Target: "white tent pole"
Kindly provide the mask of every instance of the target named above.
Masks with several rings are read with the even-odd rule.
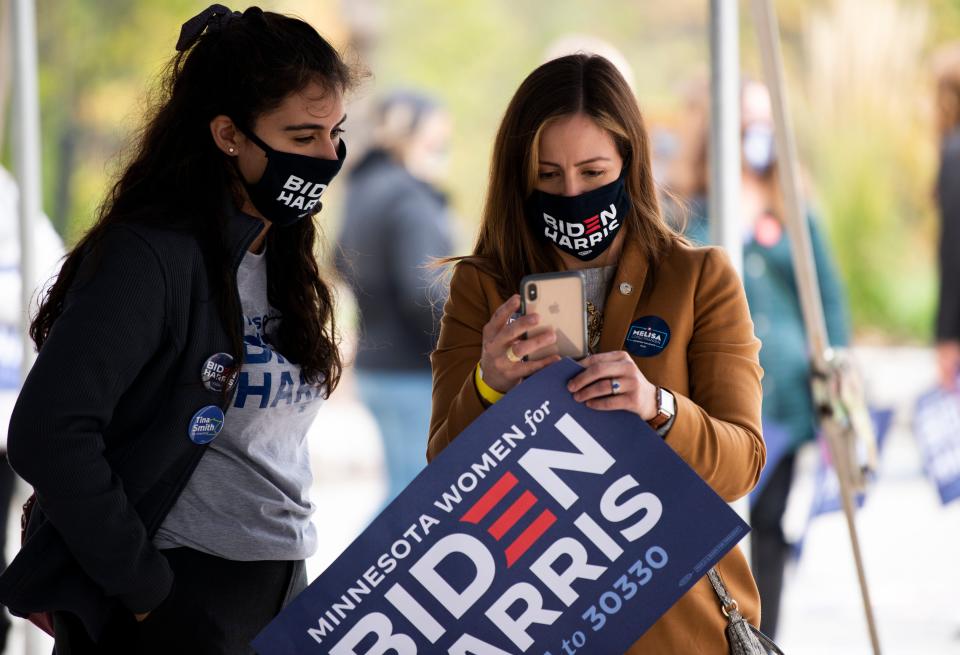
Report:
[[[801,197],[798,158],[791,117],[787,103],[783,64],[777,19],[771,0],[752,0],[753,15],[762,57],[764,76],[769,89],[774,117],[777,159],[785,202],[785,225],[791,244],[791,254],[815,377],[813,388],[815,401],[818,406],[820,425],[824,433],[840,488],[840,494],[858,578],[869,636],[874,655],[880,655],[880,643],[855,522],[854,481],[862,478],[859,462],[853,461],[854,446],[858,438],[872,443],[873,437],[869,422],[852,422],[849,417],[858,411],[865,414],[862,392],[858,385],[857,394],[846,395],[844,391],[853,371],[839,367],[839,361],[830,348],[809,230]]]
[[[741,171],[740,142],[740,94],[738,4],[736,0],[710,0],[710,53],[711,69],[710,92],[710,146],[709,213],[711,229],[711,241],[725,249],[738,272],[742,272],[742,239],[740,207]]]
[[[34,352],[27,334],[31,296],[35,279],[34,228],[42,210],[40,128],[36,29],[35,8],[33,0],[13,0],[14,69],[13,118],[13,129],[14,171],[19,187],[19,213],[21,296],[21,310],[24,327],[22,372],[25,377],[33,363]]]
[[[3,147],[7,124],[6,120],[11,78],[11,62],[13,53],[12,36],[12,26],[10,6],[10,0],[0,0],[0,151]]]
[[[711,243],[722,245],[738,273],[743,277],[740,199],[741,192],[739,55],[738,4],[736,0],[709,0],[710,18],[710,128],[708,210]],[[745,497],[731,504],[732,508],[749,524],[749,500]],[[751,543],[748,535],[740,544],[749,562]]]
[[[34,228],[42,211],[40,127],[36,25],[34,0],[12,0],[13,38],[14,54],[13,58],[12,141],[14,160],[14,171],[19,191],[18,217],[19,221],[22,332],[22,375],[24,379],[35,358],[32,343],[27,335],[31,295],[35,279]],[[30,625],[25,625],[24,655],[36,655],[49,649],[49,639]]]

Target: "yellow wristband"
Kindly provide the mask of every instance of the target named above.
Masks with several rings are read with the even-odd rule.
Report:
[[[494,404],[502,398],[503,398],[505,394],[498,392],[487,384],[483,379],[481,373],[480,364],[478,363],[475,369],[474,379],[477,390],[483,399],[485,401],[490,405]]]

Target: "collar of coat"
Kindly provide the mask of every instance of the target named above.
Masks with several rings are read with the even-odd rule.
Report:
[[[599,352],[622,350],[628,329],[634,318],[642,293],[648,272],[648,262],[638,241],[627,238],[624,243],[614,277],[604,307],[604,320],[599,343]]]

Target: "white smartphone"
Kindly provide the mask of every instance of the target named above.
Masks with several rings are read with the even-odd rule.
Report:
[[[526,315],[535,313],[539,315],[539,323],[527,333],[526,338],[536,337],[549,327],[553,327],[557,336],[557,343],[529,354],[528,359],[535,360],[555,354],[576,359],[586,357],[588,353],[588,339],[584,276],[578,271],[561,272],[527,275],[521,281],[521,314]]]

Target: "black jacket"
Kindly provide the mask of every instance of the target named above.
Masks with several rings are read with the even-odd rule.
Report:
[[[937,197],[941,220],[941,234],[939,256],[940,290],[936,330],[937,341],[960,341],[960,127],[945,139],[942,149],[942,157],[937,184]]]
[[[430,371],[429,354],[435,346],[441,310],[445,299],[439,285],[432,284],[436,276],[427,266],[433,258],[448,256],[452,249],[445,196],[415,177],[383,151],[373,150],[359,163],[351,174],[336,264],[355,295],[361,319],[360,347],[356,359],[356,367],[367,370]]]
[[[36,489],[38,504],[31,515],[26,542],[0,578],[0,601],[18,616],[37,611],[64,610],[77,614],[95,640],[115,612],[145,612],[157,606],[168,595],[173,579],[167,560],[150,542],[205,450],[188,439],[188,427],[196,411],[213,404],[226,411],[229,399],[202,386],[201,369],[208,356],[231,351],[230,339],[222,322],[200,245],[192,234],[156,227],[117,225],[108,229],[94,254],[86,256],[65,300],[63,311],[55,322],[21,391],[9,427],[8,455],[11,466]],[[247,249],[263,227],[258,219],[233,211],[224,236],[235,271]]]

